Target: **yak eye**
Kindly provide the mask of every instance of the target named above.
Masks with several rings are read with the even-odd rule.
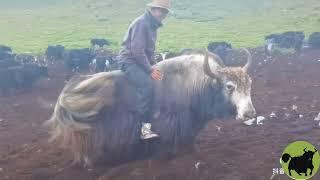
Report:
[[[234,91],[236,87],[235,86],[233,83],[229,82],[226,84],[226,89],[230,91]]]

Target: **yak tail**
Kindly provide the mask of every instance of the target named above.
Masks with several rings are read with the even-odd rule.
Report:
[[[51,130],[51,137],[49,141],[56,143],[63,148],[71,149],[72,152],[75,156],[75,161],[86,161],[87,157],[83,156],[91,151],[89,148],[94,146],[94,139],[93,141],[95,130],[95,124],[100,111],[104,107],[112,104],[113,87],[111,79],[107,74],[98,74],[100,73],[90,76],[82,76],[77,78],[71,79],[62,91],[55,106],[54,111],[50,119],[43,124]]]
[[[57,144],[60,148],[67,149],[71,150],[71,151],[74,156],[74,160],[73,164],[78,163],[84,162],[86,164],[90,165],[91,163],[83,157],[83,154],[87,154],[87,145],[83,143],[86,142],[83,138],[86,137],[79,134],[86,134],[85,132],[91,128],[86,124],[77,122],[72,115],[72,114],[67,111],[61,104],[61,98],[59,98],[57,102],[53,113],[50,119],[43,124],[50,129],[50,137],[49,142]]]
[[[289,154],[285,153],[287,154],[283,154],[281,160],[286,163],[291,159],[289,158],[292,158]]]

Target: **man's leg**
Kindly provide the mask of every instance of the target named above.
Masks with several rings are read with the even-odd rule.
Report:
[[[135,86],[137,94],[138,100],[135,107],[134,106],[134,110],[136,114],[136,118],[144,122],[142,126],[141,133],[141,138],[144,139],[148,139],[156,137],[158,137],[158,135],[151,131],[151,124],[145,122],[150,122],[153,96],[153,87],[152,80],[149,74],[146,73],[142,68],[135,64],[125,64],[123,70],[127,77],[130,82],[131,83]]]

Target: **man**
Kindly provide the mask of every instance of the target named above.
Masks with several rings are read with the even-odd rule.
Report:
[[[126,75],[130,83],[132,83],[136,88],[138,97],[138,101],[136,103],[136,107],[133,107],[133,113],[135,114],[135,118],[142,122],[141,139],[148,139],[158,137],[158,135],[151,130],[151,124],[147,123],[151,117],[150,107],[152,103],[153,91],[152,80],[162,80],[163,74],[157,69],[152,67],[151,65],[154,61],[155,46],[157,38],[157,29],[162,26],[162,22],[166,17],[170,10],[170,0],[154,0],[153,2],[148,4],[146,12],[134,20],[131,24],[123,40],[122,47],[119,54],[121,69]]]

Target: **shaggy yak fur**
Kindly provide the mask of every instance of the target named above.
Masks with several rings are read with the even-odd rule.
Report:
[[[216,55],[205,51],[201,54],[185,55],[163,61],[155,65],[164,73],[163,81],[154,81],[154,103],[152,107],[153,114],[151,119],[152,129],[161,136],[155,143],[140,141],[141,121],[134,118],[132,108],[136,100],[135,90],[121,71],[104,72],[91,75],[83,75],[75,77],[68,82],[58,98],[52,117],[45,123],[51,128],[52,140],[73,152],[75,162],[82,163],[89,165],[100,160],[110,162],[146,155],[145,150],[173,155],[188,146],[191,147],[196,136],[209,120],[221,117],[237,115],[239,120],[255,116],[255,111],[251,101],[251,79],[246,72],[251,60],[251,54],[245,49],[248,54],[248,63],[243,67],[224,67],[220,58]]]

